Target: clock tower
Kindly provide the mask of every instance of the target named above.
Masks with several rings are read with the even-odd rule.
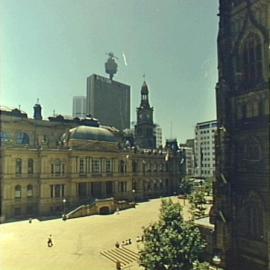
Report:
[[[141,101],[140,105],[137,109],[137,123],[135,127],[135,140],[137,145],[141,148],[151,149],[156,148],[156,139],[154,135],[155,124],[153,122],[153,107],[150,107],[149,100],[149,92],[148,87],[145,81],[144,82],[141,89]]]

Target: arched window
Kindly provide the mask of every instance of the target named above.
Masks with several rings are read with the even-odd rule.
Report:
[[[252,33],[247,36],[247,37],[244,42],[243,46],[242,57],[243,58],[242,67],[243,78],[247,85],[248,86],[255,86],[258,81],[262,78],[262,48],[260,39],[258,35],[253,33]]]
[[[21,132],[17,134],[16,139],[17,144],[29,144],[29,138],[28,134],[24,133],[25,132]]]
[[[16,166],[15,171],[16,175],[21,175],[22,173],[22,159],[18,158],[16,160]]]
[[[32,185],[28,185],[27,188],[27,197],[29,198],[33,196],[33,186]]]
[[[20,199],[21,197],[21,186],[20,185],[16,185],[15,188],[15,199]]]
[[[28,159],[28,174],[31,174],[29,175],[33,174],[33,159]]]
[[[10,135],[8,133],[4,132],[0,132],[0,143],[3,142],[9,142],[11,139]]]

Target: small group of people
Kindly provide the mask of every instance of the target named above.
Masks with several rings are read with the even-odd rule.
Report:
[[[122,241],[121,246],[122,247],[126,245],[128,245],[132,244],[132,240],[130,239],[126,239],[128,240]],[[120,248],[120,245],[118,241],[115,243],[115,247],[117,248]]]
[[[143,236],[137,236],[136,239],[137,244],[139,242],[143,242],[144,238]]]

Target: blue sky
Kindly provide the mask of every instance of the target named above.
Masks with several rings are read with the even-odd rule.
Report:
[[[72,96],[86,95],[86,78],[93,73],[105,75],[104,64],[107,57],[105,53],[111,51],[119,57],[118,71],[114,79],[131,85],[131,117],[135,119],[136,108],[139,104],[144,72],[150,89],[150,102],[154,109],[154,121],[162,126],[164,138],[175,137],[182,143],[188,138],[194,137],[194,129],[196,122],[211,120],[216,118],[215,95],[215,84],[217,80],[217,57],[216,42],[218,23],[217,11],[218,5],[217,0],[59,0],[0,0],[0,104],[13,107],[20,106],[31,118],[33,114],[33,107],[38,97],[43,108],[44,119],[53,114],[53,110],[64,115],[72,115]],[[123,52],[127,60],[127,67],[122,56]]]

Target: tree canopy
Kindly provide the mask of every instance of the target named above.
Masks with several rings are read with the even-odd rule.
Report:
[[[140,253],[140,263],[148,270],[167,270],[165,269],[174,270],[189,270],[193,269],[193,264],[197,261],[204,250],[205,244],[200,235],[199,231],[192,222],[184,222],[182,214],[182,209],[179,203],[173,203],[171,199],[162,201],[159,220],[144,229],[144,246]]]

